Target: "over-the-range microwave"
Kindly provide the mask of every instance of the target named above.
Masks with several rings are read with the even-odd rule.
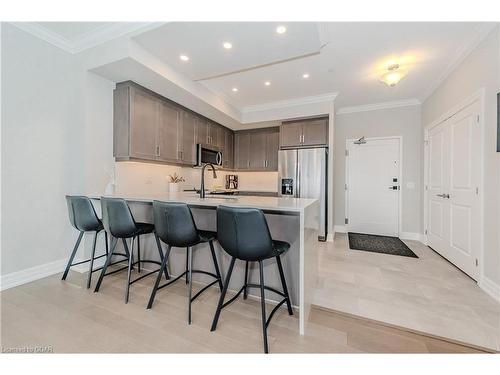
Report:
[[[222,151],[221,153],[220,149],[214,146],[203,144],[197,144],[197,166],[201,167],[204,164],[210,163],[216,166],[222,166],[223,162]]]

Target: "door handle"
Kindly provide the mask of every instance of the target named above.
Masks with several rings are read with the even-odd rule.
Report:
[[[436,196],[443,198],[447,198],[447,194],[436,194]],[[449,195],[448,196],[449,198]]]
[[[390,185],[389,190],[399,190],[399,186],[393,185],[395,186],[391,186]]]

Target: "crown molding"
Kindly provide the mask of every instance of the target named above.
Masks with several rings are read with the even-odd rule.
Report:
[[[416,99],[409,99],[407,100],[393,101],[378,103],[357,106],[345,107],[339,108],[336,112],[337,115],[343,114],[347,114],[354,113],[371,111],[397,108],[411,106],[417,106],[421,104],[420,100]]]
[[[133,34],[146,31],[158,27],[164,23],[138,22],[131,23],[125,22],[114,22],[89,32],[85,34],[73,41],[69,40],[39,24],[35,22],[12,22],[11,24],[16,27],[57,47],[69,53],[75,54],[122,36],[129,34]]]
[[[457,50],[451,61],[439,77],[439,78],[432,83],[424,93],[421,99],[421,102],[425,102],[448,77],[473,51],[498,25],[498,23],[487,23],[480,28],[478,32],[470,38],[466,39],[462,45]]]
[[[26,32],[55,46],[67,52],[73,53],[73,47],[72,43],[65,38],[61,37],[59,34],[52,32],[46,28],[34,22],[11,22],[10,24],[16,27],[21,30]]]
[[[338,91],[329,93],[317,95],[285,100],[265,103],[256,105],[245,106],[241,108],[241,113],[248,113],[265,111],[269,110],[280,109],[299,106],[303,105],[334,101],[338,95]]]

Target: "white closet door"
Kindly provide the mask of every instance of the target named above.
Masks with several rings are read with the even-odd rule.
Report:
[[[459,112],[429,132],[429,168],[428,201],[428,241],[430,246],[470,276],[476,280],[478,273],[477,261],[480,245],[480,202],[478,192],[480,173],[480,151],[479,103],[474,103]]]

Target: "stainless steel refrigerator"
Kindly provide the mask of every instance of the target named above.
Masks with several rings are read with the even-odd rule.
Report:
[[[279,195],[284,197],[288,196],[300,198],[312,198],[320,200],[320,215],[319,240],[325,241],[327,236],[327,162],[328,148],[311,148],[305,149],[279,150],[279,155],[278,172],[279,170],[278,189]]]

